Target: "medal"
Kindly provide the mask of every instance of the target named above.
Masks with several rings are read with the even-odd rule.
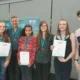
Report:
[[[41,50],[44,50],[45,41],[42,37],[41,39],[41,47],[42,45]]]
[[[14,39],[15,42],[17,39]]]
[[[41,50],[44,50],[44,48],[41,48]]]
[[[12,29],[13,41],[16,42],[17,40],[17,36],[18,28],[15,33],[14,29]]]

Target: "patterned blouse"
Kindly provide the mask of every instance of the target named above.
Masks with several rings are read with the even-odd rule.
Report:
[[[37,46],[36,39],[35,37],[31,37],[29,41],[25,36],[24,38],[24,36],[19,39],[19,44],[17,56],[18,60],[20,60],[20,53],[19,55],[20,51],[25,51],[25,49],[29,52],[30,58],[29,57],[30,61],[29,59],[31,66],[34,62],[36,53]],[[27,46],[25,48],[25,41],[26,39]]]

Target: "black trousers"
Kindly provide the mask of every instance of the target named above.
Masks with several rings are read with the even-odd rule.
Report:
[[[70,80],[70,72],[63,72],[55,71],[56,76],[56,80]]]
[[[55,61],[54,63],[55,74],[56,76],[56,80],[70,80],[71,69],[68,70],[66,69],[70,67],[65,67],[65,70],[64,70],[61,68],[62,69],[58,68],[62,66],[57,65]]]
[[[32,67],[24,66],[20,66],[21,72],[21,80],[32,80]]]
[[[21,78],[20,77],[21,73],[20,75],[21,71],[20,73],[20,68],[18,64],[17,57],[17,50],[12,50],[12,53],[10,63],[8,67],[8,72],[7,70],[8,74],[8,80],[20,80]]]
[[[35,62],[37,63],[35,63],[36,67],[37,79],[38,80],[48,80],[49,79],[50,67],[50,63],[47,63],[43,64]]]

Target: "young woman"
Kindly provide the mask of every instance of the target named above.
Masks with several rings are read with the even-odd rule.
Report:
[[[6,69],[7,65],[8,66],[10,59],[10,53],[8,58],[4,57],[1,57],[0,55],[0,80],[7,80],[5,79],[6,77],[5,78]],[[6,26],[4,22],[0,22],[0,42],[5,42],[9,43],[9,41],[10,41],[8,36],[6,32],[6,27],[4,26]]]
[[[36,80],[48,80],[48,78],[50,70],[51,57],[51,53],[52,53],[50,49],[50,47],[53,43],[53,35],[50,34],[48,29],[48,25],[46,21],[41,21],[40,23],[40,27],[38,36],[37,37],[37,41],[38,47],[37,47],[36,60],[35,58],[36,64],[37,77],[38,79]]]
[[[23,80],[32,80],[32,65],[33,67],[35,57],[37,45],[36,42],[36,38],[34,37],[33,36],[32,26],[28,25],[26,25],[23,30],[22,32],[22,36],[19,40],[19,46],[17,56],[18,54],[18,62],[21,68],[19,69],[21,69],[22,79]],[[28,51],[29,53],[30,58],[28,66],[24,66],[20,64],[20,52],[22,51]]]
[[[70,80],[70,76],[72,68],[72,57],[74,56],[75,52],[75,45],[76,47],[75,39],[75,35],[74,34],[69,32],[69,26],[67,21],[63,19],[62,18],[59,22],[58,26],[57,35],[55,37],[56,40],[62,40],[66,41],[67,45],[66,43],[66,48],[65,57],[63,58],[59,57],[55,57],[54,61],[54,65],[56,77],[56,80]]]

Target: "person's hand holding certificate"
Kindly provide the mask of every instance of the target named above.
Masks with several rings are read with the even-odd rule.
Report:
[[[20,64],[23,65],[29,65],[29,52],[27,52],[21,51],[20,54]]]
[[[58,40],[54,40],[54,45],[53,43],[54,47],[54,48],[52,52],[52,56],[61,57],[65,57],[66,45],[66,41]]]
[[[3,57],[7,57],[9,54],[10,49],[11,45],[11,43],[0,42],[0,56]]]

